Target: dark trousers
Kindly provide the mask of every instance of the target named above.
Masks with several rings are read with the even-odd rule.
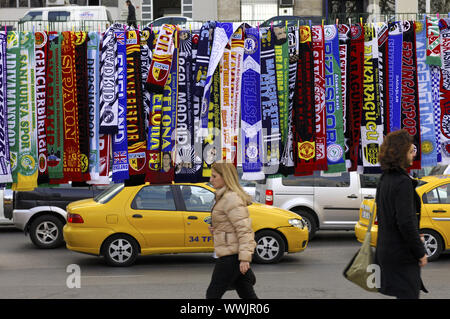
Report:
[[[239,269],[240,262],[237,255],[230,255],[228,256],[224,256],[217,259],[210,283],[206,293],[206,299],[220,299],[230,287],[234,288],[241,299],[257,299],[253,286],[255,278],[251,269],[248,270],[244,276]]]

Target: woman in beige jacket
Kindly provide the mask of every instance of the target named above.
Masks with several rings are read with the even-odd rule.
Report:
[[[206,295],[207,299],[220,299],[229,287],[235,288],[239,296],[246,299],[257,299],[253,286],[255,280],[255,276],[250,268],[250,264],[256,244],[247,207],[251,202],[249,195],[245,193],[238,181],[238,177],[236,169],[232,163],[213,163],[212,168],[210,182],[216,190],[216,202],[212,209],[212,224],[210,228],[214,241],[215,254],[218,257]]]

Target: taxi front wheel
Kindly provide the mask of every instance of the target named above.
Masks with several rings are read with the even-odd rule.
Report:
[[[109,237],[104,243],[103,248],[103,253],[106,263],[111,266],[122,267],[126,267],[132,265],[135,261],[137,257],[138,253],[138,246],[136,242],[132,237],[122,234]]]
[[[276,263],[284,256],[285,250],[285,243],[283,239],[279,234],[274,231],[268,230],[263,230],[255,234],[255,240],[257,245],[253,257],[255,263],[265,264],[272,263]]]

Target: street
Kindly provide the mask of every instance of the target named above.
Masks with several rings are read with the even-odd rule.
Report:
[[[128,268],[114,268],[106,266],[102,258],[72,252],[63,247],[52,250],[38,250],[22,232],[12,227],[0,226],[0,298],[55,299],[93,299],[97,298],[116,299],[141,298],[166,299],[203,299],[214,267],[214,260],[210,254],[194,254],[160,255],[139,257],[135,265]],[[267,265],[252,264],[257,280],[255,287],[258,298],[269,299],[340,299],[389,298],[383,295],[366,292],[345,280],[341,272],[360,245],[355,239],[354,232],[338,231],[321,231],[317,235],[304,252],[285,256],[279,264]],[[422,270],[423,281],[430,294],[421,294],[421,298],[450,298],[450,253],[444,253],[438,261],[429,264]],[[234,299],[238,297],[235,291],[228,291],[223,298]],[[74,280],[75,271],[80,271],[81,275],[78,281]]]

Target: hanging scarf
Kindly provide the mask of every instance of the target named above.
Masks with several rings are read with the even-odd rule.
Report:
[[[75,62],[75,33],[66,31],[62,33],[63,39],[61,51],[61,63],[62,81],[63,103],[64,129],[64,154],[63,158],[64,166],[64,181],[81,181],[82,179],[81,175],[79,137],[79,130],[78,113],[76,89]]]
[[[142,80],[140,54],[140,42],[138,32],[133,30],[127,32],[126,36],[127,70],[127,87],[126,91],[127,95],[127,116],[126,121],[128,145],[129,175],[129,179],[125,181],[127,185],[138,185],[144,182],[146,173],[147,161],[146,152],[147,146],[145,132],[144,110],[142,102]]]
[[[149,72],[146,81],[147,89],[152,92],[159,93],[163,93],[164,88],[169,76],[171,65],[173,59],[172,55],[174,50],[173,41],[173,36],[177,26],[166,24],[160,29],[154,50]]]
[[[312,41],[311,31],[309,26],[300,26],[299,32],[300,38],[298,68],[296,93],[294,113],[294,145],[295,175],[310,175],[315,167],[314,158],[315,160],[315,130],[316,126],[315,121],[314,72],[314,67]]]
[[[125,30],[116,30],[115,34],[117,41],[118,74],[118,133],[113,135],[112,140],[113,163],[112,166],[112,180],[116,183],[129,179],[128,145],[127,132],[127,72],[127,62],[126,37]]]
[[[47,152],[46,129],[46,120],[47,114],[46,97],[47,87],[46,82],[47,62],[47,49],[48,39],[46,33],[39,31],[35,33],[35,90],[35,97],[37,116],[37,137],[38,159],[38,184],[49,183],[48,172],[47,158],[48,156]]]
[[[90,179],[89,168],[89,157],[90,153],[89,134],[89,117],[88,94],[87,54],[87,49],[88,41],[87,32],[75,32],[75,67],[77,100],[78,112],[79,136],[80,154],[80,160],[81,172],[83,177],[82,180],[86,181]]]
[[[229,163],[233,162],[232,156],[233,152],[232,149],[233,145],[232,136],[232,125],[231,102],[232,95],[231,88],[231,51],[230,44],[228,44],[225,49],[221,60],[219,65],[220,69],[220,91],[222,92],[221,97],[221,124],[222,129],[221,133],[221,140],[222,160]]]
[[[36,136],[35,132],[36,128],[36,111],[34,97],[35,93],[34,86],[34,44],[35,40],[32,32],[20,32],[20,57],[18,83],[18,102],[16,110],[20,112],[17,114],[16,123],[18,128],[19,146],[17,162],[18,167],[17,178],[17,183],[12,185],[12,189],[18,191],[29,191],[34,189],[37,185],[38,172],[37,157]]]
[[[203,24],[200,31],[198,42],[198,47],[194,71],[195,83],[195,88],[193,93],[198,97],[201,98],[203,95],[207,74],[211,51],[212,42],[213,38],[213,34],[216,22],[211,21]]]
[[[313,55],[314,57],[314,85],[315,95],[314,93],[315,101],[316,127],[315,135],[316,137],[315,142],[316,146],[315,153],[315,166],[314,170],[320,170],[325,171],[328,169],[328,165],[326,153],[326,148],[327,144],[326,139],[326,119],[325,96],[325,54],[324,31],[322,26],[318,25],[319,26],[312,26]]]
[[[100,155],[99,164],[99,176],[95,183],[97,185],[110,185],[110,165],[111,143],[111,135],[103,134],[99,134],[99,157]]]
[[[19,93],[18,89],[19,85],[20,42],[20,33],[13,31],[8,33],[7,42],[7,101],[8,127],[10,154],[10,160],[12,179],[12,183],[17,183],[18,162],[19,146],[18,124],[19,108]]]
[[[265,178],[263,171],[263,160],[262,126],[261,101],[264,97],[263,93],[263,88],[273,88],[272,95],[276,97],[275,73],[274,58],[274,51],[271,39],[271,31],[264,29],[261,30],[261,42],[259,42],[259,34],[258,29],[250,28],[245,30],[244,54],[241,99],[242,104],[241,113],[241,152],[243,173],[242,180],[260,180]],[[271,72],[272,76],[269,76],[270,73],[262,74],[264,69]]]
[[[446,165],[450,164],[450,26],[449,28],[450,19],[439,19],[440,36],[442,41],[442,62],[440,85],[440,105],[441,115],[440,113],[441,127],[440,129],[441,133],[440,141],[441,143],[442,165]]]
[[[379,87],[378,80],[379,75],[378,66],[378,42],[377,35],[372,25],[365,24],[365,34],[364,69],[363,92],[363,103],[361,123],[361,141],[363,165],[365,173],[377,173],[380,169],[380,165],[378,157],[381,144],[383,140],[383,127],[381,110],[380,105]]]
[[[324,29],[325,41],[325,76],[327,127],[327,152],[328,168],[327,173],[334,173],[346,171],[343,126],[343,116],[341,92],[341,76],[339,60],[339,52],[338,31],[336,25],[326,25]]]
[[[10,155],[9,145],[8,124],[7,91],[7,36],[6,32],[0,32],[0,184],[12,182]]]
[[[89,32],[88,36],[89,40],[87,44],[87,74],[88,96],[88,115],[89,149],[90,147],[89,156],[89,173],[88,184],[95,184],[99,177],[99,136],[98,132],[99,128],[99,80],[100,76],[99,71],[99,53],[101,38],[100,33],[94,32]]]
[[[349,89],[347,85],[349,78],[349,50],[351,31],[349,26],[344,24],[338,24],[338,29],[340,62],[341,72],[341,90],[343,110],[343,123],[345,143],[345,149],[346,167],[350,168],[352,165],[350,158],[350,144],[352,144],[352,127],[350,126],[349,115],[350,111],[349,94]]]
[[[388,52],[388,70],[389,76],[388,80],[389,88],[389,116],[390,132],[399,130],[401,126],[401,98],[402,68],[402,53],[403,31],[403,27],[401,22],[394,22],[389,25]]]
[[[63,170],[64,138],[63,101],[62,83],[61,62],[61,46],[63,36],[55,32],[48,33],[48,64],[46,73],[47,93],[47,99],[46,103],[47,109],[47,116],[46,129],[47,139],[48,161],[48,171],[51,185],[64,177]]]
[[[426,62],[426,44],[427,44],[425,19],[423,22],[416,22],[416,39],[417,61],[417,72],[420,112],[420,124],[422,156],[421,163],[422,167],[437,165],[436,142],[434,126],[434,113],[432,95],[431,74],[429,65]]]
[[[404,30],[403,35],[402,66],[402,96],[401,100],[402,112],[401,111],[402,129],[408,130],[408,132],[414,139],[414,144],[417,151],[411,169],[420,169],[421,156],[420,135],[420,121],[419,102],[417,78],[415,31],[415,25],[413,21],[404,21],[403,26]]]
[[[150,68],[152,57],[154,34],[147,26],[140,33],[141,57],[141,63],[142,79],[147,79]],[[145,111],[145,127],[147,133],[148,131],[149,121],[149,117],[151,105],[151,93],[146,89],[145,85],[145,81],[142,81],[143,87],[142,91],[143,93],[143,103]],[[117,31],[116,36],[117,38]],[[126,96],[125,99],[126,102]],[[120,106],[120,100],[119,103]]]
[[[432,95],[432,99],[434,114],[434,126],[436,146],[436,155],[437,161],[439,164],[442,160],[440,139],[441,135],[441,128],[440,113],[441,115],[440,106],[440,79],[441,75],[440,68],[441,67],[430,65],[431,81]]]
[[[351,163],[348,171],[356,171],[358,164],[358,157],[360,146],[361,115],[363,103],[363,89],[364,55],[364,29],[361,24],[353,24],[351,27],[351,40],[349,50],[350,57],[349,64],[349,78],[348,99],[350,111],[348,114],[348,120],[352,131],[349,155]]]
[[[388,79],[389,75],[388,70],[388,27],[386,23],[376,23],[376,29],[378,40],[378,63],[379,79],[380,105],[382,113],[383,121],[383,134],[384,136],[388,134],[390,129],[389,118],[389,86]]]
[[[102,40],[100,59],[100,116],[99,123],[100,121],[99,132],[101,134],[113,134],[117,133],[118,120],[117,116],[118,112],[118,94],[117,90],[118,86],[118,78],[117,41],[115,35],[115,27],[113,24],[105,33]]]
[[[441,40],[439,26],[439,19],[435,16],[426,16],[426,30],[427,40],[426,63],[430,65],[440,66],[442,65],[441,58]]]

